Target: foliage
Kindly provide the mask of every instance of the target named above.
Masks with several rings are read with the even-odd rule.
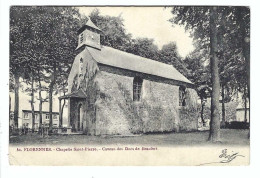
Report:
[[[67,79],[68,72],[72,63],[72,61],[75,55],[75,51],[70,49],[75,49],[77,44],[77,36],[76,32],[79,27],[80,16],[78,12],[75,8],[67,7],[16,7],[11,7],[10,33],[10,70],[12,74],[20,76],[24,79],[32,82],[35,80],[42,80],[48,84],[49,92],[49,97],[50,125],[52,121],[52,97],[54,88],[61,88],[60,85],[64,86],[64,79]]]
[[[248,7],[227,7],[216,7],[216,18],[217,48],[216,53],[219,60],[219,74],[221,87],[222,103],[224,109],[225,103],[229,102],[238,92],[243,94],[243,99],[249,97],[250,85],[250,78],[249,80],[250,72],[249,48],[250,22],[250,11]],[[201,99],[205,98],[205,89],[208,88],[208,89],[212,88],[209,76],[211,75],[208,67],[210,56],[210,17],[209,19],[210,11],[210,7],[176,7],[172,10],[174,17],[170,20],[172,23],[184,25],[188,29],[192,31],[191,35],[194,37],[194,42],[196,49],[188,58],[187,65],[193,71],[189,77],[197,86],[198,93]],[[204,65],[194,65],[194,61],[202,61]],[[223,122],[225,119],[225,110],[222,108]]]
[[[248,38],[250,31],[250,10],[246,7],[217,7],[217,34],[218,40],[217,49],[217,56],[219,59],[219,68],[221,85],[225,85],[230,94],[239,91],[241,92],[249,79],[247,75],[248,69],[246,68],[248,62],[243,54],[243,48],[249,48]],[[184,25],[187,30],[191,31],[191,34],[194,38],[195,51],[187,58],[191,58],[186,62],[189,66],[194,67],[193,74],[188,77],[194,82],[198,84],[198,85],[207,83],[210,87],[209,79],[205,78],[205,76],[209,76],[209,71],[205,67],[209,64],[210,54],[210,50],[209,46],[210,42],[210,35],[209,31],[210,25],[209,20],[210,7],[202,7],[196,6],[192,7],[186,6],[184,7],[175,7],[172,9],[173,17],[169,20],[175,24]],[[192,61],[193,60],[204,62],[204,66],[193,66]],[[206,69],[204,74],[207,73],[206,75],[202,75],[202,78],[198,78],[203,68]],[[198,72],[195,68],[200,69]],[[241,29],[243,25],[244,29]]]
[[[159,51],[158,60],[167,64],[173,65],[177,70],[185,76],[187,77],[188,73],[188,71],[184,62],[180,56],[178,52],[177,46],[175,42],[171,42],[163,46],[162,49]]]
[[[145,38],[137,38],[132,40],[129,46],[127,46],[126,51],[133,54],[147,58],[155,60],[158,59],[158,47],[154,44],[154,40],[153,39]]]
[[[173,23],[185,26],[186,30],[192,30],[191,32],[193,36],[197,43],[196,46],[200,49],[204,49],[204,51],[208,51],[210,62],[211,83],[212,87],[211,100],[211,124],[210,131],[209,140],[214,141],[219,141],[220,137],[219,126],[220,128],[219,115],[219,96],[220,90],[219,77],[218,62],[219,60],[217,55],[219,50],[219,44],[217,40],[218,32],[219,25],[218,25],[220,18],[218,18],[220,8],[216,7],[209,7],[203,6],[205,7],[193,6],[194,7],[186,6],[181,7],[173,7],[172,12],[174,16],[170,21]]]
[[[89,17],[93,22],[97,26],[102,30],[101,41],[102,45],[108,46],[124,51],[140,56],[172,65],[179,71],[186,76],[187,71],[183,62],[181,58],[177,52],[177,47],[175,43],[170,43],[163,46],[161,50],[158,49],[157,45],[155,45],[153,39],[145,38],[139,38],[133,39],[131,34],[126,32],[124,25],[124,21],[121,16],[114,17],[110,16],[101,16],[99,10],[95,9],[94,11],[90,13]]]
[[[123,18],[120,16],[115,17],[111,16],[104,16],[100,15],[100,11],[98,9],[94,9],[89,16],[91,20],[95,25],[101,29],[103,33],[101,37],[101,44],[107,46],[113,47],[113,48],[125,51],[126,47],[130,44],[131,38],[131,34],[127,33],[124,26],[123,22],[124,22]]]

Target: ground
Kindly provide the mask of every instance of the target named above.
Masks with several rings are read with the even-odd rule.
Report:
[[[213,143],[207,142],[207,140],[209,133],[208,131],[201,131],[185,133],[178,133],[156,134],[148,134],[131,137],[127,137],[111,136],[107,137],[103,136],[74,135],[53,135],[43,138],[37,134],[32,134],[17,136],[11,136],[10,141],[10,145],[72,145],[112,145],[145,145],[168,146],[174,146],[187,145],[192,146],[201,145],[216,145],[214,144],[223,145],[236,145],[249,146],[250,142],[248,136],[249,130],[221,129],[221,143]]]

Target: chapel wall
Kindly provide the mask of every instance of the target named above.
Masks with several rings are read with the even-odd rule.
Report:
[[[184,117],[179,115],[179,86],[173,85],[165,82],[159,82],[151,76],[148,79],[145,75],[121,69],[117,69],[100,65],[100,70],[95,78],[98,88],[99,86],[96,107],[96,130],[97,135],[108,134],[117,134],[121,135],[132,134],[158,132],[171,132],[173,131],[177,132],[182,128],[190,130],[197,128],[195,122],[197,118],[192,118],[190,122],[182,121],[179,119]],[[133,78],[137,75],[143,78],[142,98],[140,102],[133,101]],[[193,106],[195,102],[195,98],[190,98],[191,105]],[[190,93],[194,94],[194,89],[189,89]],[[191,126],[183,126],[183,124],[188,124]]]

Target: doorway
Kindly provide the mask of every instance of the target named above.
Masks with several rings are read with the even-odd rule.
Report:
[[[78,112],[77,125],[77,131],[82,131],[83,129],[83,109],[82,104],[79,104],[78,108]]]

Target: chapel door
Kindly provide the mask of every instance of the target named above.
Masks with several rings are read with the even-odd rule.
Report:
[[[78,108],[78,112],[77,125],[77,131],[82,131],[83,129],[83,123],[82,125],[83,121],[83,108],[81,103]]]

